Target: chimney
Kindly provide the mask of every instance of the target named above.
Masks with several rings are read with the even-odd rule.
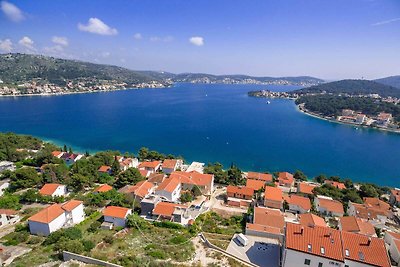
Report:
[[[304,231],[304,227],[302,225],[300,234],[302,235]]]
[[[368,247],[371,243],[371,237],[368,237],[367,245]]]

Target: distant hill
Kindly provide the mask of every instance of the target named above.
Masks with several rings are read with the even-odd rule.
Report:
[[[5,83],[11,84],[28,81],[39,78],[48,82],[63,86],[67,80],[75,80],[81,78],[92,78],[102,80],[114,80],[120,82],[124,82],[130,85],[146,82],[159,79],[145,74],[120,67],[108,65],[97,64],[73,60],[60,59],[56,58],[39,55],[19,54],[0,54],[0,79]]]
[[[324,92],[334,94],[339,94],[344,93],[352,95],[356,95],[363,94],[363,95],[370,94],[378,94],[383,97],[391,96],[394,97],[400,97],[400,89],[396,88],[392,86],[382,84],[374,81],[364,80],[340,80],[342,81],[337,81],[318,85],[300,89],[292,92],[297,93],[320,93]]]
[[[400,89],[400,75],[396,76],[392,76],[384,78],[373,80],[376,82],[390,86],[392,86]]]

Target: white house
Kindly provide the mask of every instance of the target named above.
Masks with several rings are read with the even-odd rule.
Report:
[[[332,198],[324,196],[318,196],[314,198],[314,200],[315,206],[317,211],[321,214],[326,216],[341,217],[344,215],[344,211],[342,203],[338,201],[332,199]]]
[[[84,220],[84,214],[83,205],[82,201],[71,200],[63,204],[54,204],[48,207],[43,209],[28,219],[29,227],[31,234],[43,236],[47,236],[51,233],[65,227],[69,227],[79,223]]]
[[[168,201],[176,202],[178,201],[180,197],[181,188],[181,183],[179,179],[177,178],[171,177],[173,178],[168,178],[163,181],[155,190],[155,194]]]
[[[14,171],[16,170],[16,167],[14,163],[9,161],[0,161],[0,172],[7,170]]]
[[[49,183],[51,184],[45,184],[39,191],[39,192],[41,195],[54,197],[59,196],[63,196],[67,195],[67,189],[65,185],[58,184],[54,183]]]
[[[126,217],[132,213],[132,210],[127,208],[114,206],[108,206],[103,210],[104,222],[110,223],[115,227],[125,227],[126,223]]]
[[[0,209],[0,227],[10,224],[13,224],[19,222],[19,216],[17,213],[17,211],[9,209]]]
[[[0,181],[0,196],[2,196],[3,195],[5,190],[9,187],[10,183],[9,185],[9,180],[2,180],[4,181]]]
[[[179,159],[165,159],[163,162],[161,167],[163,172],[167,174],[170,174],[178,169],[180,169],[183,163],[183,161]]]
[[[120,169],[121,171],[125,171],[130,168],[137,168],[139,164],[139,162],[137,158],[132,158],[118,157],[118,160],[120,164]]]
[[[393,260],[393,261],[397,263],[397,266],[400,266],[400,233],[396,233],[387,231],[385,233],[384,240],[388,247],[388,248],[390,255],[390,256]]]
[[[292,194],[290,197],[286,198],[286,200],[288,203],[289,207],[289,211],[290,211],[297,214],[302,214],[310,212],[311,208],[311,203],[309,198]]]

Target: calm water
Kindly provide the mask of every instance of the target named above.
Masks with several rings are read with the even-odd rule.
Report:
[[[350,178],[354,180],[374,182],[383,185],[400,186],[400,135],[365,129],[357,130],[350,126],[336,124],[317,119],[298,112],[292,100],[274,99],[269,106],[264,99],[251,98],[247,96],[247,91],[267,87],[250,85],[201,85],[179,84],[170,89],[132,90],[104,93],[43,97],[0,98],[0,131],[10,131],[33,135],[62,144],[72,145],[75,149],[92,151],[109,149],[134,152],[143,146],[163,152],[181,155],[186,159],[207,162],[218,161],[228,166],[233,162],[245,170],[266,171],[293,171],[301,168],[309,177],[322,173]],[[288,87],[270,86],[269,89],[282,91],[296,88]]]

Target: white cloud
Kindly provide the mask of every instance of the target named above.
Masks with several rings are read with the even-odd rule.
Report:
[[[397,18],[396,18],[388,20],[377,22],[370,25],[372,26],[379,26],[392,23],[395,22],[400,21],[400,17],[399,17]]]
[[[4,40],[0,40],[0,51],[9,53],[10,52],[13,50],[13,45],[11,40],[10,39],[6,39]]]
[[[79,30],[88,32],[101,35],[114,35],[118,34],[118,33],[117,29],[113,28],[112,28],[99,19],[97,18],[90,18],[87,24],[85,25],[80,23],[78,24],[78,28]]]
[[[25,48],[29,50],[35,50],[34,46],[33,48],[34,43],[32,39],[27,36],[25,36],[21,39],[20,39],[18,43]]]
[[[57,45],[63,46],[67,47],[65,46],[68,46],[69,43],[67,38],[65,37],[53,36],[52,38],[52,42]]]
[[[190,38],[189,37],[189,42],[194,45],[199,46],[203,46],[204,44],[204,39],[203,37],[195,36]]]
[[[152,42],[170,42],[174,40],[175,39],[171,36],[160,37],[158,36],[153,36],[152,38],[151,36],[149,40]]]
[[[48,54],[58,54],[64,51],[64,50],[63,46],[59,45],[53,45],[55,46],[48,47],[44,47],[44,52]]]
[[[6,16],[12,21],[14,22],[18,22],[24,20],[25,18],[24,14],[23,13],[18,7],[13,4],[6,1],[2,1],[1,4],[1,9]]]
[[[140,40],[143,38],[141,34],[142,33],[136,33],[136,35],[135,33],[133,37],[135,38],[133,39]]]

